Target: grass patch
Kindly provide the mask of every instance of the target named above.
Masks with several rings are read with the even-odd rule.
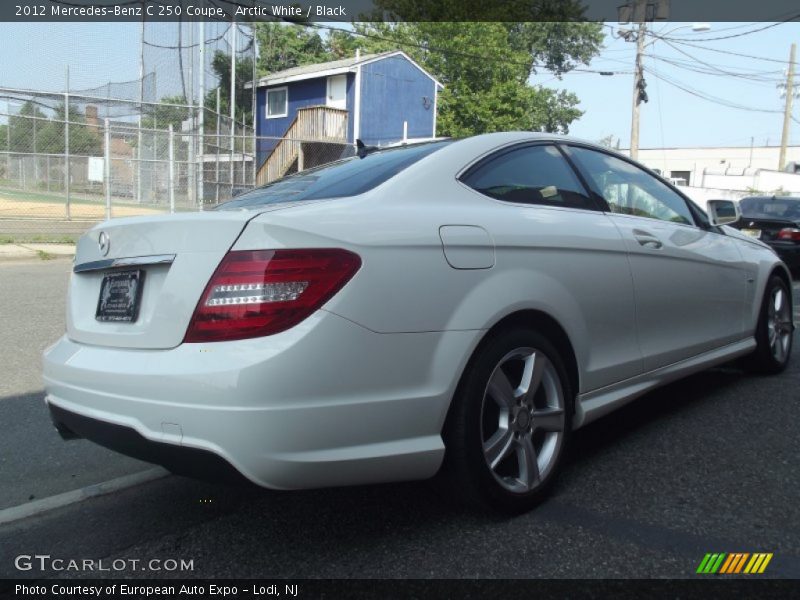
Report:
[[[82,234],[2,234],[0,237],[0,244],[44,243],[67,244],[75,244]]]
[[[51,260],[55,258],[55,255],[54,255],[42,250],[38,250],[36,251],[38,256],[41,260]]]

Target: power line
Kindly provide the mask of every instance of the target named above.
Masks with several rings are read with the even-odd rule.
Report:
[[[659,73],[648,67],[643,67],[646,71],[662,81],[691,95],[715,104],[739,110],[772,114],[784,112],[780,110],[753,107],[735,103],[723,98],[717,97],[687,86],[687,85],[674,79]]]
[[[678,47],[670,41],[664,40],[667,45],[668,45],[681,54],[682,54],[691,60],[698,63],[717,71],[722,74],[735,77],[739,77],[743,76],[739,73],[736,73],[717,68],[710,64],[692,55]]]
[[[769,62],[777,63],[785,65],[789,62],[784,59],[777,59],[741,53],[728,50],[722,50],[703,46],[682,40],[672,39],[671,42],[703,50],[734,56]]]
[[[694,38],[691,40],[695,42],[708,41],[714,41],[723,40],[741,37],[759,32],[776,27],[800,18],[800,14],[796,14],[780,22],[770,24],[749,31],[723,36],[704,38]],[[684,40],[681,38],[676,38],[665,36],[661,36],[653,32],[648,32],[653,36],[663,40],[682,41]]]
[[[692,63],[685,61],[681,61],[653,54],[646,54],[646,56],[655,60],[669,64],[678,68],[696,73],[721,77],[732,77],[758,84],[768,83],[773,84],[783,79],[779,77],[768,77],[755,73],[737,73],[727,72],[714,68],[709,68],[695,67]]]
[[[759,83],[777,83],[781,78],[777,77],[768,77],[769,72],[757,73],[749,73],[738,71],[731,71],[714,64],[708,63],[674,46],[669,42],[665,42],[675,50],[687,57],[691,62],[683,61],[651,54],[648,56],[684,69],[699,73],[704,74],[737,78]],[[778,72],[771,72],[774,76]],[[702,68],[696,65],[702,65]]]

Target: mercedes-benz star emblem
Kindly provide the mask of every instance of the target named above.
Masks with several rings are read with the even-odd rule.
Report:
[[[99,233],[98,241],[98,245],[100,252],[102,256],[106,256],[110,249],[110,239],[108,234],[104,231]]]

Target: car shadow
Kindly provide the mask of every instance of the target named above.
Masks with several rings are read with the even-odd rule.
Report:
[[[582,461],[587,457],[601,452],[607,447],[619,443],[626,437],[658,421],[686,410],[689,406],[712,400],[712,396],[739,385],[753,376],[731,364],[695,374],[657,389],[633,400],[627,404],[576,431],[572,439],[569,463]]]

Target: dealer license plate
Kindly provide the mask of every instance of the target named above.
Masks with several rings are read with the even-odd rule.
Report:
[[[103,278],[95,317],[98,321],[135,322],[138,316],[145,274],[144,270],[129,270],[106,274]]]

